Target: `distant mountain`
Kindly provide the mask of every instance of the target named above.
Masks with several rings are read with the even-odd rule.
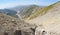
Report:
[[[18,17],[24,19],[30,17],[30,15],[31,15],[35,12],[36,12],[45,6],[32,5],[26,5],[24,6],[17,6],[12,8],[4,9],[0,9],[0,13],[4,13],[11,16]]]
[[[17,11],[24,10],[22,9],[28,8],[32,6],[39,6],[40,8],[45,7],[45,6],[33,5],[21,5],[11,8],[9,8],[9,9]]]
[[[38,11],[40,9],[44,7],[44,6],[33,5],[29,5],[27,6],[20,6],[12,8],[12,10],[18,11],[17,12],[17,16],[18,14],[19,18],[24,18],[24,19],[28,17],[33,14],[33,13]]]
[[[17,12],[16,11],[7,9],[0,9],[0,13],[2,13],[12,16],[17,17],[17,14],[16,16]]]

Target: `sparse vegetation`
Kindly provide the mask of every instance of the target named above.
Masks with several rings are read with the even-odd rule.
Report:
[[[28,19],[30,20],[37,17],[37,16],[41,15],[41,17],[44,13],[45,15],[49,9],[53,8],[53,5],[50,5],[50,6],[39,9],[39,10],[31,15]]]
[[[34,11],[35,13],[36,8],[38,8],[40,7],[36,5],[32,5],[30,6],[26,8],[25,7],[25,11],[24,9],[21,14],[22,18],[25,18],[23,19],[30,17],[30,16]]]

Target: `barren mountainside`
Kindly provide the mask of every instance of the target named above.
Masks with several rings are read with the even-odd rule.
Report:
[[[47,12],[47,13],[41,16],[42,15],[38,14],[40,15],[35,18],[28,21],[29,23],[33,23],[37,25],[43,25],[41,26],[45,27],[45,29],[46,31],[55,33],[55,35],[58,35],[60,32],[60,1],[52,5],[53,7],[45,12]],[[48,7],[49,7],[49,6],[48,5]],[[44,11],[45,11],[45,10],[44,9]]]
[[[45,7],[46,9],[43,8],[42,9],[44,9],[44,11],[41,11],[41,10],[39,12],[37,12],[31,15],[31,17],[29,17],[28,20],[29,18],[33,18],[33,19],[30,19],[30,21],[33,21],[33,20],[39,21],[41,19],[45,21],[44,19],[48,19],[55,16],[55,15],[60,15],[58,14],[60,12],[60,2],[58,2],[52,5],[48,6],[48,8],[47,7]],[[53,6],[52,9],[51,6]],[[48,8],[51,8],[51,9],[48,9]],[[48,9],[47,11],[46,9]],[[37,14],[39,14],[38,16]],[[36,18],[34,16],[36,16]],[[38,13],[36,14],[36,13]],[[39,13],[40,13],[40,14]],[[49,15],[50,14],[50,15]],[[36,15],[37,15],[37,16]],[[34,17],[34,18],[33,17]],[[46,17],[46,18],[45,18]],[[42,19],[43,18],[43,19]],[[36,19],[37,19],[37,20]],[[39,19],[39,20],[38,20]]]

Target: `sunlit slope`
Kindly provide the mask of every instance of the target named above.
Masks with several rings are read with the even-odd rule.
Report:
[[[40,15],[41,16],[47,13],[48,11],[49,10],[54,7],[54,6],[56,3],[55,4],[48,6],[47,6],[43,8],[38,9],[38,11],[37,11],[31,15],[28,19],[30,20],[35,18]]]
[[[56,23],[60,23],[60,2],[58,2],[54,4],[52,8],[50,7],[52,9],[47,9],[47,11],[45,9],[45,13],[46,11],[47,13],[42,16],[41,15],[40,13],[39,16],[35,18],[30,20],[30,21],[27,22],[32,23],[39,25],[42,24],[43,26],[47,26],[54,23],[55,24]],[[35,16],[36,16],[36,15],[35,14]]]

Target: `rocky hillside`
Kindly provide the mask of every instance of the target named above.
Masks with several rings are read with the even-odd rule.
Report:
[[[45,15],[48,11],[49,10],[53,8],[56,3],[53,4],[48,6],[43,7],[39,9],[27,18],[30,20],[33,19],[39,16],[40,15],[41,16]],[[57,1],[57,3],[58,3],[58,2]]]
[[[38,12],[39,16],[37,16],[36,18],[32,19],[30,21],[28,21],[29,23],[33,23],[37,25],[42,25],[44,27],[46,31],[51,33],[50,35],[59,35],[60,34],[60,1],[47,7],[47,10],[43,8],[44,10],[43,11],[40,11]],[[43,12],[44,15],[40,14],[39,12]],[[34,14],[34,16],[38,14]],[[47,12],[44,14],[44,12]],[[41,15],[42,15],[42,16]],[[52,33],[51,32],[52,32]],[[55,33],[55,34],[54,34]]]
[[[0,35],[20,35],[18,34],[22,35],[20,34],[27,35],[34,35],[35,26],[27,23],[23,21],[18,19],[5,14],[1,13],[0,14]]]
[[[58,11],[59,13],[59,6],[60,2],[57,2],[49,6],[42,8],[38,11],[32,14],[28,19],[29,20],[33,20],[39,17],[41,17],[51,12],[53,13],[54,12]],[[55,9],[54,10],[54,8],[55,8]]]

